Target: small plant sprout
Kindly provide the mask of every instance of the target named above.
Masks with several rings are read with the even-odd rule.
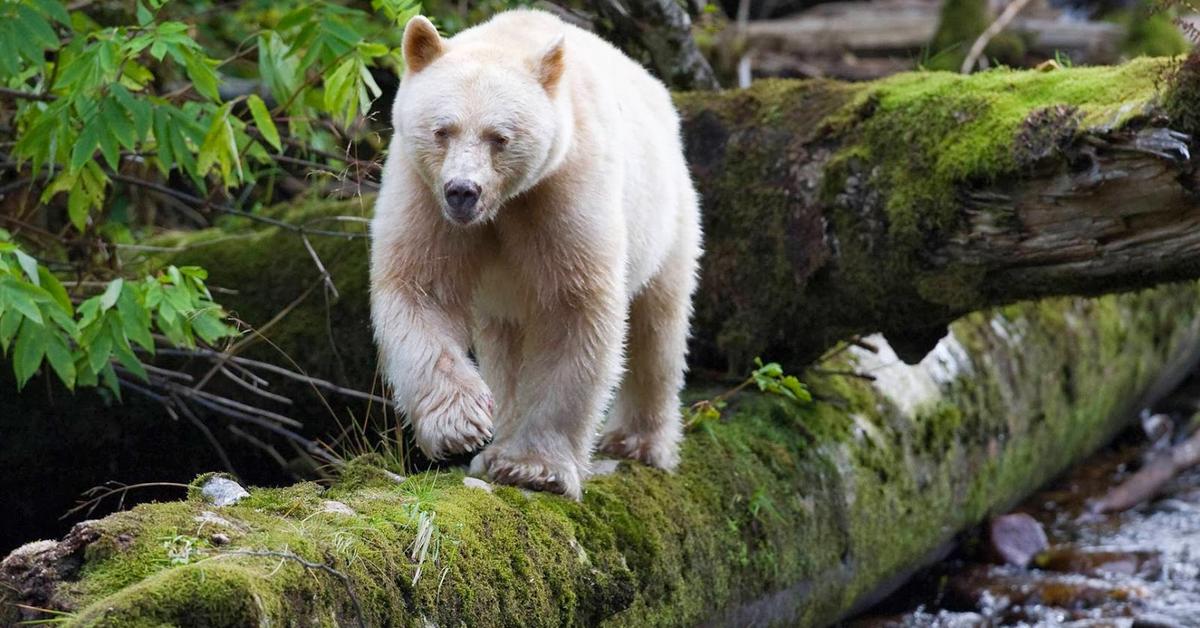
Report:
[[[773,362],[764,364],[761,359],[756,357],[754,362],[756,367],[747,378],[734,387],[710,399],[698,401],[684,410],[685,428],[690,431],[699,428],[707,429],[721,417],[722,410],[726,407],[729,399],[751,385],[756,385],[760,391],[770,394],[777,395],[799,403],[810,403],[812,398],[805,384],[793,375],[785,374],[780,364]]]

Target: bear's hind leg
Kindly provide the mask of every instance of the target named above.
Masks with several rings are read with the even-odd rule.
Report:
[[[691,301],[696,282],[698,245],[695,239],[684,237],[679,241],[661,270],[634,300],[630,308],[627,350],[627,368],[600,443],[600,450],[610,455],[638,460],[648,465],[670,470],[678,464],[678,449],[682,434],[679,396],[684,380]]]

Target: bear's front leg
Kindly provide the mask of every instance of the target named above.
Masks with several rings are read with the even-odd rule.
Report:
[[[526,324],[523,336],[521,364],[514,407],[502,424],[493,443],[473,460],[471,470],[498,482],[559,493],[575,499],[581,499],[583,481],[587,476],[595,435],[602,418],[602,412],[619,377],[625,320],[619,289],[614,289],[538,311]]]
[[[423,452],[432,459],[437,460],[452,454],[469,452],[481,448],[492,435],[493,396],[467,355],[469,332],[463,308],[450,305],[428,294],[414,294],[400,286],[386,284],[373,286],[372,313],[386,378],[413,429],[415,441]]]

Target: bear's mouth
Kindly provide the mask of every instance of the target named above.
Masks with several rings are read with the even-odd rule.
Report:
[[[488,219],[489,213],[488,208],[481,200],[474,207],[467,209],[457,209],[452,207],[445,203],[442,203],[442,213],[446,221],[457,227],[469,227],[483,223]]]

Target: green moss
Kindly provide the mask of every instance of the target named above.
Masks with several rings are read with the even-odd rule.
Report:
[[[1083,126],[1117,126],[1125,119],[1142,112],[1135,105],[1148,106],[1155,94],[1155,81],[1161,62],[1139,61],[1115,67],[1086,68],[1051,72],[995,70],[966,77],[950,73],[925,73],[903,74],[875,83],[872,91],[860,97],[876,103],[868,118],[861,120],[855,132],[861,136],[862,145],[853,149],[881,168],[879,183],[889,191],[886,208],[897,237],[916,238],[923,234],[919,226],[944,227],[955,218],[953,202],[954,186],[974,182],[992,182],[1017,170],[1014,141],[1030,113],[1051,106],[1065,105],[1079,109]]]
[[[989,185],[1018,174],[1036,160],[1055,155],[1055,148],[1074,140],[1080,128],[1117,127],[1148,111],[1157,96],[1156,84],[1165,64],[1145,59],[1119,66],[1043,72],[1000,69],[967,76],[943,72],[902,74],[871,84],[839,111],[826,119],[830,132],[844,138],[843,146],[827,165],[823,186],[823,200],[832,207],[838,233],[851,234],[841,240],[841,270],[862,306],[890,312],[900,328],[906,326],[908,309],[927,319],[930,304],[946,305],[947,311],[964,311],[984,304],[979,268],[949,268],[932,274],[914,264],[920,252],[956,227],[963,218],[958,193],[965,188]],[[914,281],[923,303],[908,305],[894,301],[892,285]],[[863,233],[863,224],[883,224],[882,233]]]

